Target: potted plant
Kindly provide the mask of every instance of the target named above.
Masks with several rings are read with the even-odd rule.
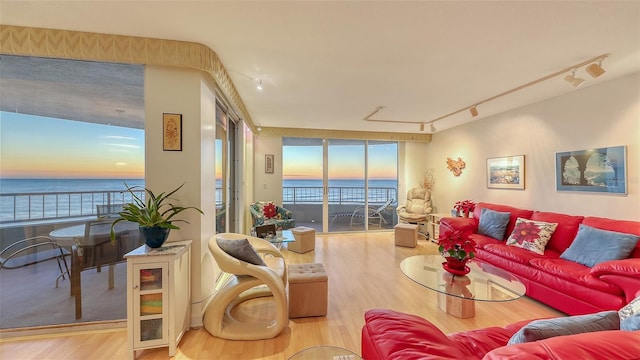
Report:
[[[111,230],[111,242],[115,241],[115,232],[114,228],[117,223],[123,221],[127,221],[139,223],[140,235],[148,246],[154,248],[160,247],[166,240],[171,229],[180,229],[174,222],[183,222],[188,223],[188,221],[173,218],[177,215],[188,209],[193,209],[204,215],[203,211],[196,207],[185,207],[176,205],[171,202],[171,196],[184,186],[183,184],[168,193],[161,193],[157,195],[145,187],[139,186],[129,187],[125,182],[126,191],[130,193],[135,202],[124,205],[122,211],[118,212],[119,217],[112,223]],[[143,189],[146,194],[146,202],[133,192],[137,189]]]
[[[474,252],[476,243],[462,232],[463,231],[457,230],[455,231],[448,231],[440,235],[438,239],[439,251],[446,261],[443,264],[443,268],[452,274],[461,275],[468,273],[469,269],[466,265],[467,261],[476,257]]]
[[[470,200],[464,200],[462,201],[457,201],[454,205],[454,209],[463,217],[469,217],[472,212],[474,211],[476,204],[474,201]]]

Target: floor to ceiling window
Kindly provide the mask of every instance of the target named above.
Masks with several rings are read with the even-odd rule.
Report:
[[[144,66],[1,55],[0,65],[0,87],[2,91],[0,102],[0,250],[18,241],[38,236],[53,241],[69,252],[69,246],[83,241],[85,224],[102,216],[111,216],[125,201],[123,190],[128,186],[144,186]],[[109,289],[109,272],[107,268],[86,268],[81,271],[82,317],[76,320],[74,298],[70,292],[70,276],[59,277],[61,269],[46,247],[18,254],[10,265],[0,268],[0,326],[4,329],[80,322],[126,319],[126,263],[114,264],[114,287]],[[52,236],[62,229],[77,231],[66,238]],[[64,256],[68,267],[70,259]]]
[[[397,204],[397,142],[356,140],[293,138],[283,138],[283,205],[294,213],[296,224],[313,227],[316,231],[327,232],[357,231],[391,229],[397,222],[395,215]]]

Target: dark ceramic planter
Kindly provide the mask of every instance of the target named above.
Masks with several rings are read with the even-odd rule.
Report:
[[[161,247],[163,243],[167,240],[169,233],[170,229],[166,228],[156,227],[146,227],[140,226],[139,230],[141,238],[145,241],[145,244],[151,248],[157,248]]]

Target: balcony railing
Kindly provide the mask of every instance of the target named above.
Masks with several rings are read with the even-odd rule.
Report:
[[[108,191],[48,192],[34,193],[14,193],[0,194],[0,223],[8,223],[26,221],[63,219],[68,218],[97,216],[97,205],[115,205],[133,202],[133,197],[129,192],[115,191]],[[323,187],[283,187],[283,204],[321,204],[323,200]],[[365,187],[328,187],[328,201],[332,204],[365,204]],[[390,199],[397,200],[397,189],[385,187],[368,187],[367,197],[369,204],[381,204]],[[220,203],[221,189],[216,189],[216,204]],[[144,199],[144,190],[134,191],[137,197]]]
[[[115,205],[133,202],[131,193],[119,191],[79,191],[77,192],[52,192],[30,193],[12,193],[0,194],[0,223],[6,223],[26,221],[60,219],[91,216],[97,216],[97,205]],[[144,199],[144,190],[133,191],[139,198]]]
[[[323,187],[283,187],[283,204],[321,204],[323,201]],[[328,202],[332,204],[364,204],[365,200],[365,187],[328,187]],[[386,187],[368,187],[367,197],[369,204],[382,204],[386,202],[390,199],[397,200],[397,189]]]

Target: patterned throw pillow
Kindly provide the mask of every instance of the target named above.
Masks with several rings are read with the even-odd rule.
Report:
[[[638,296],[618,311],[621,322],[622,321],[631,316],[640,314],[640,296]]]
[[[521,218],[518,218],[512,233],[507,240],[507,245],[518,247],[540,254],[544,254],[545,246],[553,234],[558,224],[538,221],[534,221]]]
[[[268,203],[264,205],[263,212],[265,218],[270,219],[276,217],[276,207],[274,203],[272,202],[268,202]]]

